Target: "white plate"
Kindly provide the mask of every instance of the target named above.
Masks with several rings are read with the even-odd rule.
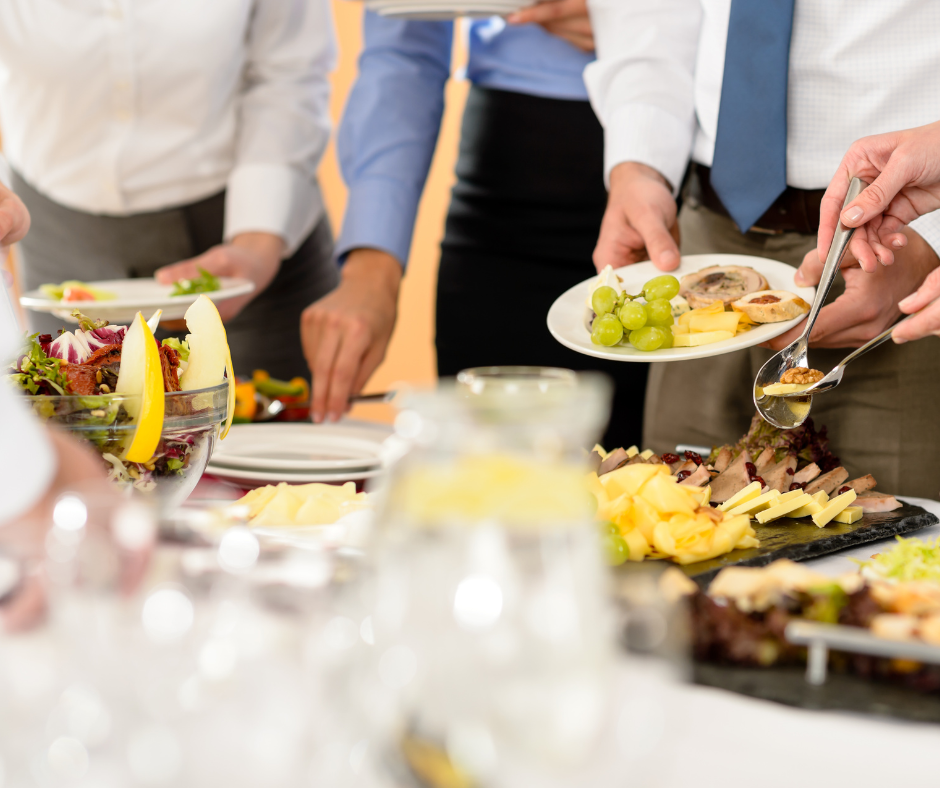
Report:
[[[289,423],[248,424],[233,426],[225,440],[218,442],[211,458],[213,464],[235,469],[332,472],[375,469],[381,465],[384,440],[392,434],[391,428],[385,425],[349,421],[335,424]]]
[[[117,296],[113,300],[63,303],[49,298],[38,289],[27,292],[20,297],[20,304],[25,308],[40,312],[49,312],[70,323],[78,323],[70,314],[76,307],[92,319],[105,319],[114,324],[130,324],[138,311],[143,312],[146,320],[157,309],[164,310],[160,322],[182,319],[189,306],[197,299],[199,294],[176,296],[170,296],[173,286],[160,284],[153,277],[87,282],[98,289],[109,291]],[[254,284],[249,280],[237,278],[220,277],[221,289],[205,294],[216,303],[254,291]]]
[[[231,468],[215,465],[210,461],[205,472],[217,478],[246,483],[250,485],[264,485],[285,482],[296,484],[302,484],[318,482],[325,483],[353,481],[359,481],[375,477],[383,472],[383,468],[377,468],[339,472],[317,472],[309,471],[301,472],[283,471],[265,471],[250,469]]]
[[[592,343],[588,327],[591,313],[584,303],[596,276],[571,288],[556,300],[549,311],[547,321],[549,331],[558,342],[579,353],[608,360],[632,362],[662,362],[686,360],[720,355],[760,344],[781,335],[804,320],[805,315],[786,322],[759,325],[731,339],[692,348],[674,348],[643,352],[629,346],[605,347]],[[679,268],[671,273],[679,278],[704,268],[719,265],[747,266],[762,274],[767,280],[771,289],[791,291],[811,304],[815,295],[815,287],[796,287],[793,280],[796,269],[783,263],[758,257],[724,254],[682,256]],[[644,262],[616,270],[627,293],[638,293],[647,281],[663,273],[650,262]]]

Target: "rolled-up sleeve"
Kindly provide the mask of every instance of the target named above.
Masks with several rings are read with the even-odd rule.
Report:
[[[375,248],[392,254],[403,266],[407,264],[418,207],[437,142],[444,105],[444,89],[450,72],[453,26],[450,22],[410,21],[387,19],[367,11],[364,17],[364,46],[359,62],[359,76],[351,92],[340,127],[337,143],[341,169],[348,188],[347,208],[336,253],[342,258],[355,248]]]
[[[588,0],[598,59],[586,67],[584,75],[592,105],[605,130],[605,178],[617,164],[629,161],[639,162],[657,170],[678,190],[691,150],[696,126],[694,106],[694,71],[702,13],[699,0],[658,0],[654,4],[644,0]]]
[[[331,126],[329,108],[330,86],[328,77],[337,59],[331,12],[328,0],[257,0],[251,21],[239,108],[236,161],[227,183],[224,233],[227,241],[242,232],[257,231],[279,235],[286,243],[285,257],[292,255],[321,218],[324,208],[316,173],[329,139]]]

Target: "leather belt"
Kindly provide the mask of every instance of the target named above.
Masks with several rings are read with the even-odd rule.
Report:
[[[816,235],[819,227],[821,199],[825,193],[825,189],[809,190],[788,187],[748,231],[766,234],[778,234],[793,232],[808,235]],[[730,217],[720,198],[710,184],[710,168],[693,162],[690,169],[689,185],[691,197],[698,200],[701,205],[723,216]]]

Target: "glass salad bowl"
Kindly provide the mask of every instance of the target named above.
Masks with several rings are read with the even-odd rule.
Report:
[[[25,399],[38,417],[85,441],[101,456],[112,482],[144,494],[155,496],[160,506],[176,506],[188,497],[203,474],[227,414],[228,381],[209,388],[165,393],[165,412],[160,440],[153,456],[146,463],[130,462],[120,459],[134,436],[135,425],[124,404],[139,397],[113,394],[91,396],[69,395],[35,395]]]

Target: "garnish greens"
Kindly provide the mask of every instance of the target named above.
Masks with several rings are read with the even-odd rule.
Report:
[[[71,316],[77,320],[81,330],[89,332],[109,326],[109,321],[104,319],[93,320],[85,315],[77,308],[71,311]]]
[[[923,580],[940,581],[940,538],[925,542],[917,538],[905,539],[897,536],[897,544],[891,549],[880,554],[871,560],[862,563],[862,567],[867,567],[882,577],[900,581],[916,581]]]
[[[175,337],[170,337],[162,341],[162,345],[169,347],[178,353],[182,361],[188,361],[189,359],[190,349],[187,341],[182,339],[182,341]]]
[[[68,384],[61,370],[62,361],[56,358],[52,358],[47,355],[37,340],[38,334],[29,336],[29,345],[20,362],[18,370],[9,375],[14,383],[35,396],[45,385],[60,395],[65,394]]]
[[[201,267],[198,270],[200,275],[192,279],[182,279],[174,283],[171,296],[189,295],[215,291],[221,288],[220,280],[215,276]]]

